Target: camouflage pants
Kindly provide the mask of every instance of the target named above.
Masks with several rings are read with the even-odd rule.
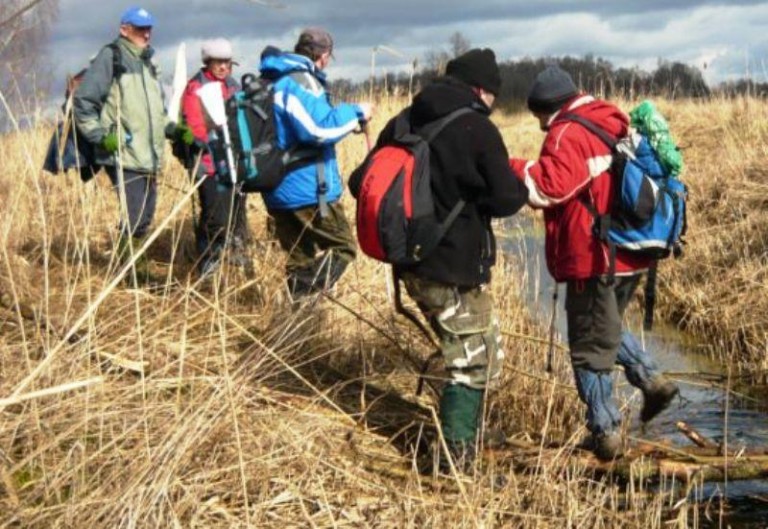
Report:
[[[418,277],[405,273],[402,277],[409,295],[414,299],[438,336],[446,369],[452,382],[464,385],[474,389],[485,389],[498,381],[504,356],[502,348],[498,320],[493,310],[493,299],[483,286],[472,288],[461,288]]]

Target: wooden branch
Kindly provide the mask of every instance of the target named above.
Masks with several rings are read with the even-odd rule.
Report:
[[[676,427],[697,446],[704,448],[716,448],[718,445],[712,441],[703,436],[696,430],[683,421],[676,422]]]

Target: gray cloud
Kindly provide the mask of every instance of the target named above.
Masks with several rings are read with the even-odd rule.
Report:
[[[337,60],[329,70],[329,76],[362,79],[368,77],[373,46],[390,45],[408,60],[385,53],[376,54],[377,72],[405,70],[412,57],[421,60],[427,51],[445,48],[452,32],[459,31],[474,45],[493,47],[501,59],[548,55],[583,55],[589,52],[623,66],[654,67],[658,58],[683,61],[700,67],[706,64],[708,81],[715,82],[745,71],[745,55],[760,66],[768,44],[764,31],[768,18],[768,2],[755,1],[649,0],[642,2],[546,0],[536,1],[489,0],[473,4],[451,0],[390,0],[385,2],[354,0],[273,0],[285,4],[283,9],[274,9],[246,0],[146,0],[142,3],[158,20],[152,39],[164,71],[171,71],[176,45],[186,40],[189,69],[198,66],[199,43],[205,38],[224,35],[232,40],[242,64],[241,71],[256,69],[258,54],[266,43],[286,48],[292,46],[302,26],[323,25],[335,35]],[[61,0],[61,14],[51,43],[50,60],[58,78],[83,66],[99,47],[116,36],[120,15],[129,2],[99,2],[95,0]]]

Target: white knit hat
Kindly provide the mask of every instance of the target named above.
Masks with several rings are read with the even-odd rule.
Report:
[[[232,46],[228,39],[220,38],[208,40],[203,42],[201,49],[201,57],[204,64],[211,59],[232,60],[233,56]]]

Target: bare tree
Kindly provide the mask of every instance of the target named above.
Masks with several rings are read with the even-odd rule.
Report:
[[[461,32],[457,31],[449,37],[449,41],[452,57],[457,57],[465,53],[471,49],[471,45],[470,42]]]
[[[22,117],[29,120],[37,107],[37,103],[45,99],[52,80],[46,68],[45,50],[58,9],[58,0],[3,0],[0,4],[0,92],[17,119]],[[6,105],[0,103],[0,130],[7,128],[10,117]]]
[[[445,67],[450,58],[449,54],[443,50],[436,50],[434,49],[426,52],[424,59],[425,68],[429,71],[439,75],[443,74],[445,70]]]
[[[447,63],[452,59],[468,51],[471,47],[470,41],[460,32],[456,31],[448,38],[449,50],[441,49],[432,49],[425,54],[424,63],[426,71],[439,75],[443,75]]]

